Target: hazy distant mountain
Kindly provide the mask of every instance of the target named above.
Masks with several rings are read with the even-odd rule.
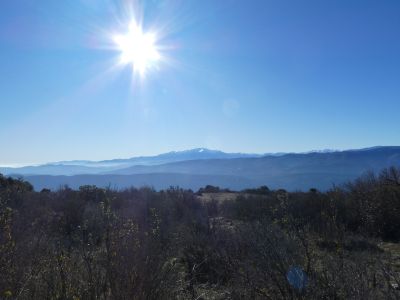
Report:
[[[226,153],[221,151],[202,148],[198,148],[189,150],[169,152],[155,156],[149,156],[135,157],[127,159],[118,159],[99,161],[78,160],[70,161],[64,161],[45,164],[44,165],[20,167],[16,168],[0,168],[0,173],[7,174],[30,175],[66,175],[91,174],[112,173],[117,170],[138,165],[149,166],[189,160],[216,159],[223,159],[249,157],[259,157],[263,155],[259,154],[233,153]]]
[[[318,152],[299,154],[287,154],[279,156],[267,156],[255,158],[247,158],[200,160],[185,161],[154,166],[135,166],[116,171],[117,174],[173,173],[190,174],[225,175],[239,175],[256,183],[263,183],[273,188],[306,189],[313,187],[325,190],[335,184],[339,184],[357,177],[363,173],[370,170],[375,172],[392,165],[400,166],[400,147],[377,147],[377,148],[331,152]]]
[[[117,159],[98,161],[79,160],[71,161],[65,161],[50,163],[52,165],[78,165],[82,166],[99,167],[115,166],[128,165],[153,165],[178,161],[202,159],[223,159],[228,158],[251,157],[257,157],[265,154],[257,154],[235,153],[227,153],[217,150],[212,150],[205,148],[195,148],[195,149],[180,151],[173,151],[166,153],[161,154],[154,156],[144,156],[136,157],[125,159]]]
[[[36,188],[48,187],[55,188],[67,183],[73,187],[86,184],[95,184],[99,186],[113,186],[123,188],[131,186],[150,185],[156,188],[167,188],[172,185],[195,189],[202,185],[213,184],[232,189],[238,189],[266,185],[272,188],[285,188],[289,190],[305,190],[313,187],[323,190],[353,179],[370,170],[376,172],[386,167],[393,166],[400,166],[400,147],[374,147],[365,149],[341,151],[329,151],[258,156],[245,154],[231,154],[205,149],[197,149],[186,151],[166,153],[158,156],[98,162],[102,164],[111,163],[106,167],[93,167],[77,165],[49,165],[34,167],[19,168],[32,175],[44,174],[51,175],[57,172],[65,171],[64,175],[75,172],[81,172],[88,175],[70,176],[25,176],[27,180],[31,180]],[[12,169],[15,175],[17,169]],[[38,171],[47,173],[37,173]]]
[[[240,173],[241,176],[257,177],[260,175],[270,174],[274,175],[292,173],[329,172],[341,172],[343,175],[348,174],[359,174],[360,171],[371,170],[379,170],[384,167],[394,164],[400,164],[400,147],[376,147],[378,148],[329,152],[294,153],[275,156],[270,155],[259,157],[224,159],[192,160],[151,166],[134,166],[127,168],[114,171],[114,174],[162,173],[185,173],[208,174],[217,174],[232,175]]]

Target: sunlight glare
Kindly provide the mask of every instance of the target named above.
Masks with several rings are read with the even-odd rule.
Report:
[[[150,32],[144,32],[142,28],[135,22],[131,22],[128,33],[114,36],[114,41],[118,49],[121,53],[120,60],[121,64],[131,64],[133,68],[134,73],[138,73],[140,76],[144,76],[145,74],[150,68],[155,66],[155,64],[161,57],[156,44],[157,40],[155,34]]]

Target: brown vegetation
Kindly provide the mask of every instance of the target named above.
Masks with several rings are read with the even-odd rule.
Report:
[[[66,187],[55,192],[48,191],[34,192],[30,183],[0,176],[0,298],[19,299],[398,299],[400,295],[396,287],[399,281],[400,199],[400,170],[394,168],[383,171],[379,176],[369,174],[341,188],[335,188],[323,193],[313,189],[308,192],[289,193],[284,190],[271,191],[267,187],[235,193],[209,186],[196,193],[176,188],[157,192],[150,188],[132,189],[121,191],[84,186],[77,192]]]

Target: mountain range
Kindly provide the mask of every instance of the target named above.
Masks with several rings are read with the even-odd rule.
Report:
[[[118,170],[134,166],[149,166],[166,164],[175,162],[193,160],[216,159],[242,158],[249,157],[260,157],[264,155],[260,154],[228,153],[216,150],[212,150],[204,148],[197,148],[195,149],[180,151],[174,151],[154,156],[143,156],[124,159],[118,159],[98,161],[80,160],[54,162],[41,165],[20,167],[16,168],[5,168],[0,167],[0,172],[4,174],[33,175],[65,175],[98,174],[118,172]],[[270,154],[273,155],[280,155],[278,154]]]
[[[266,185],[272,188],[284,188],[288,190],[306,190],[313,187],[322,190],[328,189],[334,185],[339,185],[356,178],[368,171],[377,172],[386,167],[393,166],[400,166],[400,146],[385,146],[361,149],[340,151],[328,150],[303,153],[280,153],[258,154],[230,153],[202,148],[168,153],[152,156],[100,161],[68,161],[16,168],[0,168],[0,173],[17,177],[22,177],[32,183],[37,191],[43,188],[56,189],[63,185],[67,185],[73,188],[89,184],[103,187],[122,188],[147,185],[152,186],[156,189],[163,189],[172,186],[178,186],[195,190],[208,184],[238,190]]]

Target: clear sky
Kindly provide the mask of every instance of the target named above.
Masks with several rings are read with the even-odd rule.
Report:
[[[400,0],[332,0],[251,0],[147,1],[130,5],[127,1],[95,0],[56,1],[52,0],[2,0],[0,4],[0,166],[75,159],[90,159],[95,160],[157,154],[168,151],[204,147],[231,152],[254,152],[303,151],[328,148],[339,149],[366,147],[376,145],[400,145]],[[112,47],[113,35],[125,32],[133,15],[141,17],[144,31],[156,32],[162,58],[142,79],[132,73],[132,66],[119,64],[120,51]]]

